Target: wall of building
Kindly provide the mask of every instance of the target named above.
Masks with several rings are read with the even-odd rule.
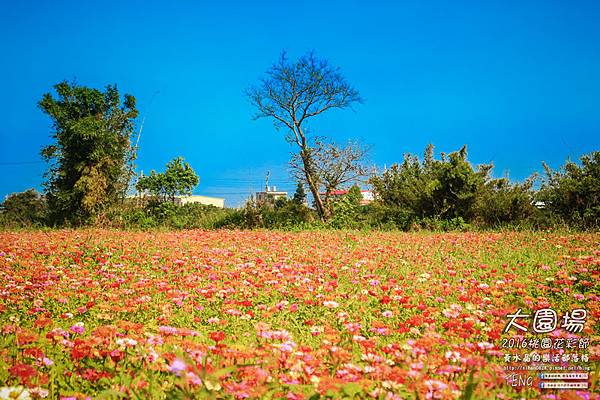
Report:
[[[224,204],[225,200],[222,198],[209,197],[207,196],[194,195],[192,196],[185,196],[176,198],[176,203],[180,205],[194,203],[206,205],[210,205],[222,208],[224,208]]]

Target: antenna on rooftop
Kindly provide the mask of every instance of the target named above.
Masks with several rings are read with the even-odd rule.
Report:
[[[269,190],[269,181],[270,171],[267,171],[266,178],[265,191],[268,192]]]

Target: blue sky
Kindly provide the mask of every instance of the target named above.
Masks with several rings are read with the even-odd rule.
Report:
[[[230,206],[238,205],[250,192],[263,186],[266,171],[271,170],[271,183],[293,191],[286,165],[292,150],[269,120],[252,121],[252,108],[243,93],[274,62],[283,48],[294,58],[310,50],[341,68],[348,81],[359,90],[366,102],[352,110],[334,111],[311,124],[313,132],[337,140],[358,139],[371,146],[371,161],[379,166],[401,160],[404,152],[421,153],[429,141],[440,151],[450,152],[467,143],[472,163],[495,162],[495,176],[506,175],[518,181],[540,170],[543,159],[554,167],[600,147],[600,1],[401,1],[387,2],[335,1],[287,2],[283,1],[195,2],[124,1],[120,2],[0,1],[0,116],[0,196],[41,185],[46,164],[40,163],[39,149],[49,142],[51,122],[37,107],[37,101],[58,81],[76,78],[80,84],[100,88],[115,82],[121,91],[135,95],[142,116],[146,116],[137,165],[140,170],[163,169],[167,161],[182,154],[201,177],[196,193],[224,197]]]

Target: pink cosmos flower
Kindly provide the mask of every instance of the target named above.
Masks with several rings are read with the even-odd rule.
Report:
[[[188,382],[192,383],[194,385],[198,386],[202,385],[202,381],[200,377],[198,377],[195,373],[191,372],[188,372],[186,375]]]
[[[169,372],[176,374],[178,376],[180,376],[182,372],[186,370],[187,366],[184,361],[178,358],[177,358],[173,360],[173,361],[169,366]]]
[[[79,334],[83,334],[85,331],[85,330],[83,322],[79,322],[69,328],[72,332]]]

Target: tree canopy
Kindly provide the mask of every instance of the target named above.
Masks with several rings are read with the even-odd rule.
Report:
[[[142,177],[137,181],[136,188],[140,191],[146,191],[155,196],[163,201],[168,200],[174,202],[177,195],[191,195],[193,188],[197,186],[199,182],[198,176],[189,164],[180,156],[168,162],[164,173],[156,173],[153,169],[149,175]]]
[[[4,201],[0,204],[0,225],[13,226],[30,226],[44,223],[46,218],[47,208],[45,199],[36,189],[30,189],[20,193],[14,193],[6,197]]]
[[[136,102],[134,97],[126,94],[122,99],[116,85],[108,85],[103,91],[64,81],[54,86],[57,98],[50,93],[45,94],[39,104],[40,109],[49,116],[53,122],[52,143],[42,149],[42,157],[50,163],[50,167],[46,174],[45,188],[51,217],[55,222],[83,223],[97,216],[110,205],[123,198],[126,192],[132,171],[132,165],[135,155],[132,150],[131,141],[137,115]]]

